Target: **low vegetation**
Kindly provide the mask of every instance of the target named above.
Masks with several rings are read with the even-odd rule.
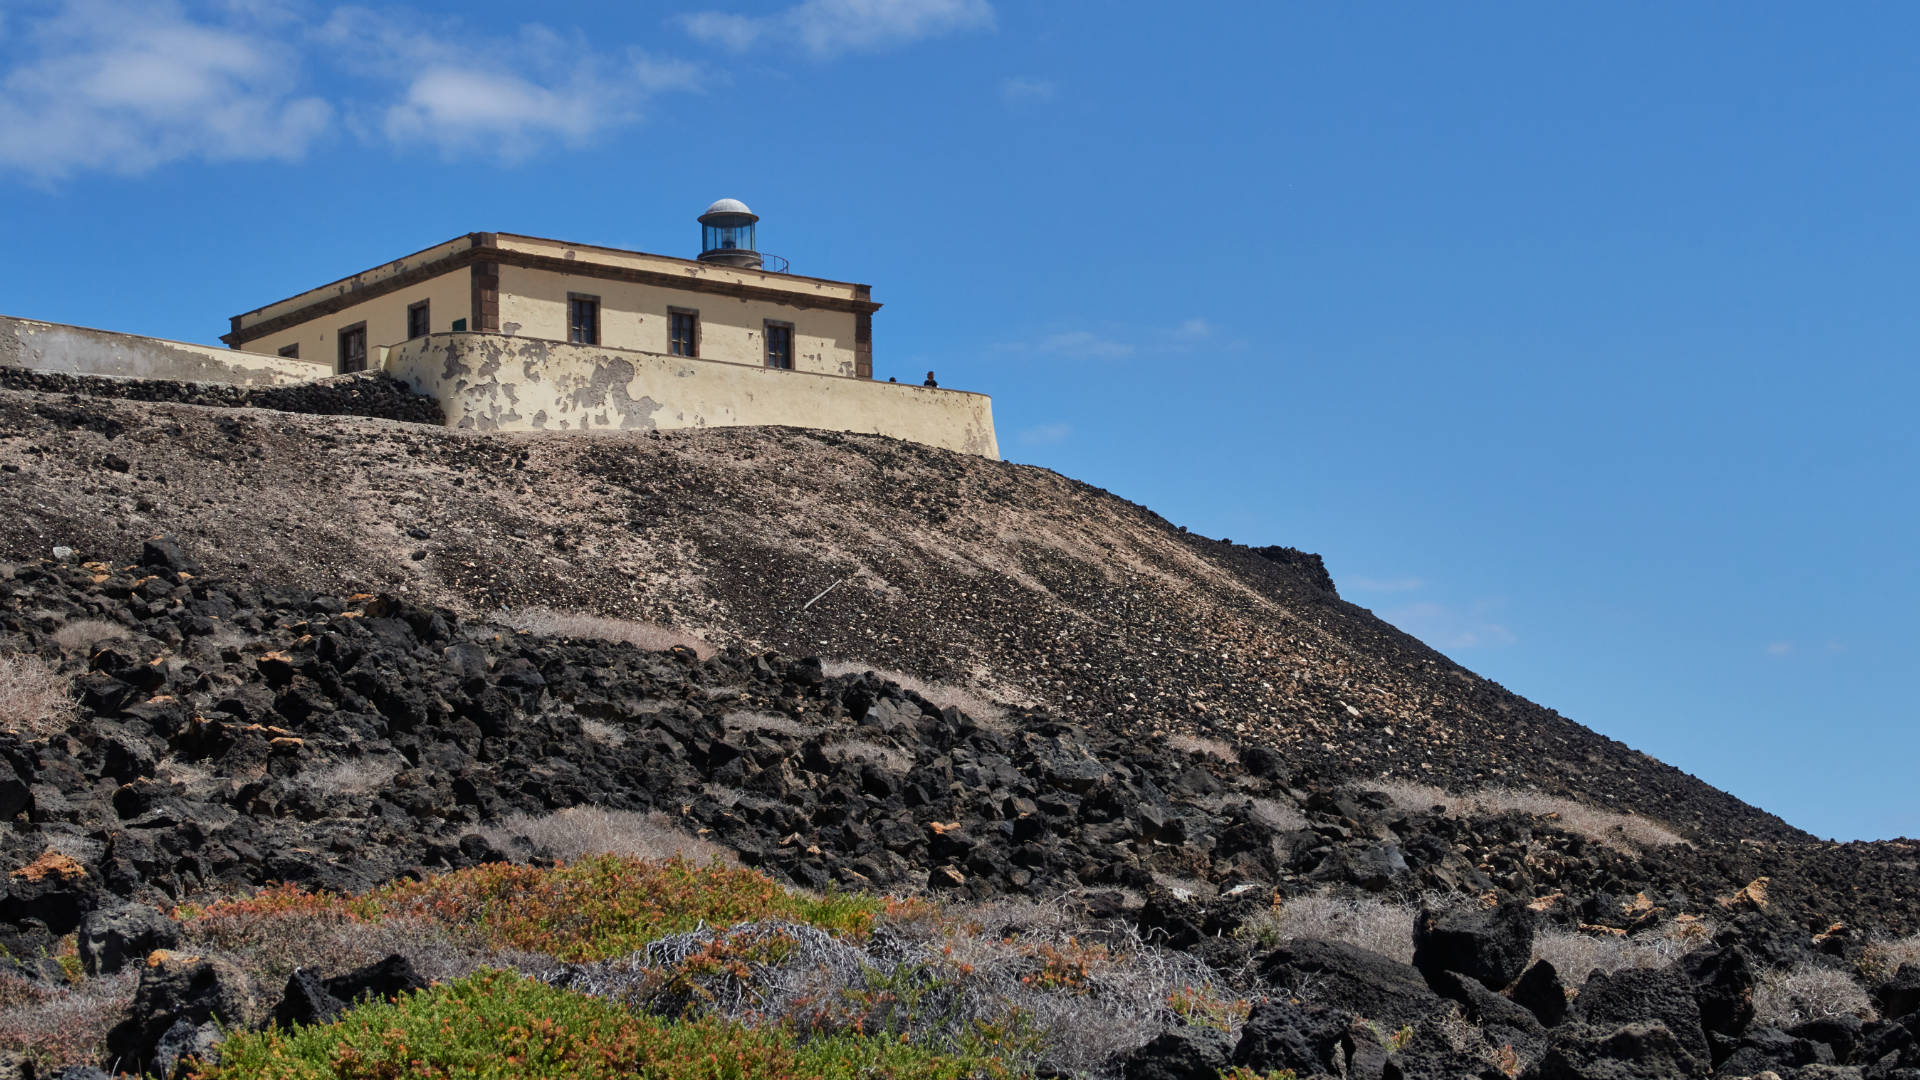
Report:
[[[1845,1016],[1870,1019],[1876,1015],[1871,999],[1855,978],[1845,971],[1809,963],[1763,972],[1754,993],[1755,1023],[1786,1029],[1806,1021]]]
[[[545,637],[586,638],[629,644],[644,650],[661,651],[677,647],[690,648],[701,660],[711,656],[715,650],[709,642],[692,633],[644,621],[616,618],[580,612],[566,612],[540,607],[526,607],[503,612],[495,619],[500,625]]]
[[[1011,1075],[1011,1070],[988,1054],[943,1055],[890,1039],[850,1035],[802,1038],[782,1028],[758,1028],[716,1019],[670,1020],[635,1014],[611,1002],[554,987],[508,972],[491,970],[387,1003],[361,1005],[334,1023],[294,1031],[236,1035],[222,1045],[220,1063],[194,1073],[203,1080],[304,1080],[406,1077],[486,1078],[619,1078],[649,1076],[749,1080],[801,1077],[835,1080],[879,1076],[908,1080],[961,1080],[968,1077]]]
[[[0,731],[32,738],[45,737],[65,730],[75,716],[75,703],[71,695],[70,680],[50,664],[36,656],[11,653],[0,653]]]
[[[1364,785],[1385,795],[1402,809],[1424,811],[1438,807],[1451,816],[1491,815],[1515,811],[1555,821],[1560,827],[1585,838],[1630,853],[1687,842],[1684,837],[1656,821],[1641,816],[1600,809],[1566,798],[1533,791],[1501,787],[1487,788],[1467,794],[1453,793],[1432,785],[1410,781],[1381,778]]]
[[[640,860],[661,860],[682,857],[698,863],[721,862],[737,866],[733,851],[695,835],[663,812],[635,812],[580,805],[543,815],[512,814],[482,832],[498,849],[511,850],[523,838],[542,854],[569,864],[592,856],[607,855]]]
[[[552,870],[497,862],[415,881],[398,882],[358,896],[339,896],[282,885],[246,898],[181,909],[175,914],[189,924],[238,916],[335,917],[367,922],[394,916],[421,918],[489,947],[542,953],[564,961],[596,960],[629,954],[662,936],[704,925],[722,927],[757,919],[785,919],[841,933],[864,933],[887,907],[886,900],[840,893],[815,898],[787,891],[761,874],[716,863],[701,865],[679,857],[656,863],[615,856],[596,856]]]
[[[831,678],[870,672],[924,698],[940,707],[955,707],[979,724],[990,726],[1005,725],[1008,710],[984,693],[972,687],[926,680],[906,673],[859,662],[831,661],[823,665],[824,673]]]

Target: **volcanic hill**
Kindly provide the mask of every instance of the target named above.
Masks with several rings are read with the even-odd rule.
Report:
[[[1138,734],[1185,733],[1275,748],[1298,768],[1326,776],[1397,777],[1457,790],[1493,785],[1536,789],[1647,817],[1699,839],[1804,840],[1807,836],[1771,815],[1481,678],[1339,596],[1316,555],[1234,545],[1191,534],[1135,504],[1049,471],[877,438],[788,429],[735,429],[655,434],[485,436],[376,419],[0,394],[0,559],[40,559],[58,544],[126,561],[146,534],[183,535],[208,570],[319,589],[389,591],[472,615],[536,606],[666,624],[708,641],[893,670]]]

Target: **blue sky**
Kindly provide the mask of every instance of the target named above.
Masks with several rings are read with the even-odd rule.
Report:
[[[807,273],[874,284],[877,372],[992,393],[1005,453],[1104,486],[1205,534],[1322,551],[1343,592],[1483,674],[1828,837],[1920,835],[1913,661],[1920,648],[1914,430],[1920,69],[1911,59],[1920,9],[1895,5],[1164,4],[884,0],[513,5],[476,0],[372,8],[271,0],[185,5],[0,1],[0,312],[210,342],[232,314],[471,230],[513,231],[690,256],[700,208],[726,194],[762,213],[761,244]]]

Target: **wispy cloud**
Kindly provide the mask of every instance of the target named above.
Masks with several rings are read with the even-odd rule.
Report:
[[[1071,435],[1072,427],[1066,423],[1050,423],[1033,426],[1022,430],[1018,435],[1020,442],[1027,445],[1052,445],[1064,442]]]
[[[166,0],[135,5],[97,0],[71,0],[38,19],[9,22],[0,59],[0,167],[45,183],[87,170],[134,175],[177,160],[298,160],[332,123],[335,109],[326,99],[300,91],[300,52],[270,33],[269,20],[251,17],[243,8],[216,19],[196,19]]]
[[[1053,101],[1057,91],[1057,84],[1050,80],[1026,77],[1010,77],[1001,82],[1001,98],[1010,105],[1030,104],[1041,104]]]
[[[1774,641],[1765,647],[1766,654],[1775,657],[1782,657],[1790,655],[1795,651],[1795,644],[1790,641]]]
[[[988,0],[808,0],[770,15],[756,16],[709,10],[681,16],[675,21],[694,38],[737,52],[745,52],[766,41],[795,41],[814,58],[825,59],[846,53],[879,51],[954,32],[991,29],[994,25],[994,11]]]
[[[1358,591],[1391,593],[1413,591],[1421,589],[1425,583],[1420,577],[1378,578],[1359,576],[1343,579],[1342,584]]]
[[[89,170],[134,175],[178,161],[299,160],[321,141],[344,132],[370,143],[522,159],[553,140],[577,145],[602,131],[638,120],[653,95],[696,86],[694,66],[623,48],[597,49],[584,33],[531,25],[504,37],[469,32],[458,20],[401,7],[324,9],[278,0],[230,0],[188,8],[173,0],[61,0],[0,24],[0,168],[45,184]]]
[[[1046,334],[1033,339],[999,342],[992,347],[999,351],[1032,354],[1078,360],[1119,360],[1144,352],[1175,353],[1188,351],[1199,342],[1216,334],[1218,328],[1206,319],[1195,317],[1170,327],[1140,329],[1121,334],[1084,329],[1073,329]]]
[[[1441,649],[1497,648],[1514,644],[1518,638],[1509,628],[1489,617],[1494,604],[1486,602],[1476,603],[1465,609],[1435,602],[1419,602],[1381,613],[1382,618],[1428,644]]]

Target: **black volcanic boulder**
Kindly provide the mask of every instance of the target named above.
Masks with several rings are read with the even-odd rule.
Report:
[[[1188,1029],[1163,1033],[1127,1056],[1122,1066],[1123,1080],[1216,1080],[1222,1071],[1228,1068],[1232,1044],[1226,1033],[1207,1029]]]
[[[323,979],[311,969],[299,968],[290,975],[281,1000],[271,1014],[271,1021],[276,1026],[286,1028],[296,1025],[311,1026],[329,1022],[346,1008],[346,1004],[329,992]]]
[[[1567,992],[1552,964],[1544,959],[1530,965],[1510,990],[1512,1000],[1526,1008],[1544,1025],[1550,1027],[1557,1025],[1565,1018],[1568,1010]]]
[[[1602,1031],[1649,1021],[1659,1021],[1680,1049],[1697,1061],[1703,1070],[1712,1063],[1709,1045],[1693,986],[1681,972],[1672,967],[1627,969],[1611,974],[1595,974],[1587,981],[1573,1007],[1571,1019]]]
[[[1413,1024],[1446,1006],[1415,968],[1347,943],[1303,938],[1270,952],[1259,961],[1258,971],[1264,981],[1320,1003],[1361,1015],[1392,1028]]]
[[[403,993],[410,993],[426,988],[429,984],[415,972],[409,960],[399,954],[392,954],[382,960],[326,981],[325,990],[334,997],[351,1005],[365,999],[393,1000]]]
[[[1753,996],[1757,980],[1752,964],[1746,952],[1735,944],[1723,947],[1697,950],[1680,959],[1679,968],[1693,985],[1704,1028],[1710,1033],[1737,1036],[1746,1030],[1754,1018]]]
[[[1521,903],[1512,900],[1493,909],[1464,908],[1443,913],[1423,908],[1415,921],[1413,965],[1431,981],[1446,971],[1474,978],[1492,990],[1502,990],[1520,977],[1531,958],[1534,930],[1533,914]]]
[[[1809,1065],[1832,1065],[1836,1062],[1831,1048],[1825,1044],[1802,1038],[1771,1028],[1756,1028],[1741,1038],[1738,1045],[1715,1070],[1718,1075],[1747,1076],[1770,1070],[1778,1072]]]
[[[77,939],[78,954],[87,975],[111,974],[158,949],[171,948],[177,943],[178,925],[155,908],[137,903],[92,911],[80,923]]]
[[[1343,1039],[1353,1018],[1348,1014],[1320,1006],[1273,1000],[1255,1006],[1245,1025],[1231,1059],[1233,1065],[1247,1067],[1258,1073],[1290,1069],[1302,1076],[1317,1074],[1338,1075],[1344,1071]]]
[[[1552,1045],[1540,1060],[1521,1074],[1520,1080],[1673,1080],[1707,1075],[1707,1064],[1685,1050],[1663,1024],[1653,1021],[1626,1025],[1612,1030],[1598,1029],[1572,1023],[1556,1030]]]
[[[177,1025],[184,1022],[189,1030],[215,1021],[231,1030],[251,1024],[258,1006],[251,980],[235,966],[224,960],[162,951],[152,954],[142,968],[133,1003],[125,1020],[108,1033],[106,1043],[111,1057],[133,1068],[148,1068],[154,1061],[159,1042]],[[175,1033],[174,1043],[189,1041],[182,1033]]]
[[[1804,1022],[1788,1029],[1789,1034],[1823,1044],[1830,1048],[1836,1062],[1844,1064],[1851,1060],[1855,1046],[1861,1038],[1863,1023],[1858,1017],[1844,1014],[1836,1017],[1824,1017]]]
[[[1874,988],[1873,996],[1876,1004],[1883,1016],[1894,1019],[1905,1017],[1920,1009],[1920,965],[1908,963],[1901,965],[1890,980]]]

